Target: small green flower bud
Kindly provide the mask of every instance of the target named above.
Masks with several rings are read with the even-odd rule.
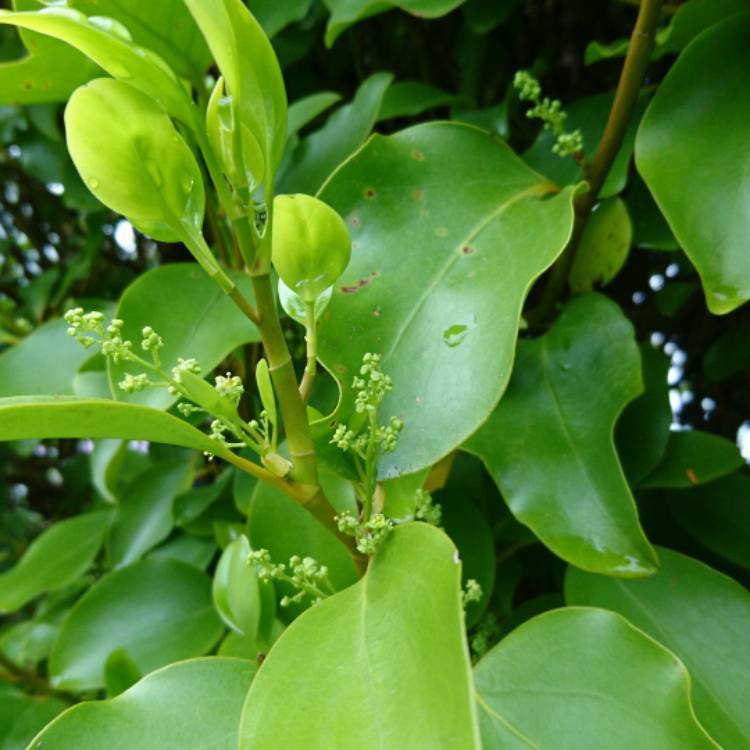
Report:
[[[331,207],[314,197],[302,194],[277,196],[274,201],[272,257],[275,268],[286,285],[306,302],[313,302],[340,277],[348,265],[351,254],[351,241],[343,220]]]

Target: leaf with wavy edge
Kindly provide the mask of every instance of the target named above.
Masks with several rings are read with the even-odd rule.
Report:
[[[382,417],[396,415],[406,422],[396,451],[380,461],[381,478],[412,473],[435,463],[467,438],[485,421],[501,396],[511,372],[522,305],[531,283],[553,263],[569,239],[573,219],[571,187],[561,192],[527,166],[504,143],[475,127],[453,123],[428,123],[385,137],[376,135],[336,171],[321,191],[321,197],[344,216],[353,238],[351,265],[337,284],[329,308],[323,316],[319,344],[320,359],[342,385],[343,395],[335,417],[346,422],[353,409],[352,381],[365,352],[381,353],[383,370],[393,378],[394,389],[383,404]]]
[[[690,699],[690,677],[684,665],[659,644],[616,614],[603,610],[584,608],[565,608],[545,613],[521,626],[484,656],[474,671],[484,750],[634,750],[720,750],[696,719]]]

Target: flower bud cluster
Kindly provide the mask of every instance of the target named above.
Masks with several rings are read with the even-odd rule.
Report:
[[[393,522],[382,513],[375,514],[368,520],[361,523],[351,512],[347,511],[339,515],[336,519],[339,530],[346,535],[354,537],[357,550],[362,554],[373,556],[389,534],[393,527]]]
[[[431,495],[420,487],[415,494],[415,507],[414,516],[415,520],[422,521],[435,526],[440,526],[442,519],[442,509],[440,505],[435,503]]]
[[[483,593],[481,586],[475,579],[467,579],[462,595],[462,601],[464,607],[472,603],[477,603],[482,599]]]
[[[569,132],[565,130],[564,123],[567,118],[567,114],[562,108],[562,104],[559,100],[541,96],[542,91],[539,82],[526,71],[519,71],[514,75],[513,86],[517,90],[520,101],[528,101],[534,105],[526,113],[527,118],[536,118],[542,120],[544,129],[549,130],[555,135],[556,140],[552,148],[553,153],[561,157],[580,155],[583,150],[583,137],[579,129]]]
[[[328,577],[328,568],[309,556],[303,557],[297,555],[291,556],[287,564],[274,564],[269,551],[265,549],[251,551],[247,563],[254,565],[258,578],[262,581],[284,581],[297,589],[296,593],[290,596],[286,595],[280,601],[281,606],[285,607],[302,602],[306,596],[310,596],[313,604],[318,602],[334,591]]]

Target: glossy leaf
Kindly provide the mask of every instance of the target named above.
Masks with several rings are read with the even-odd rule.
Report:
[[[396,415],[405,422],[396,451],[380,460],[381,478],[415,472],[439,460],[467,438],[485,421],[497,402],[510,376],[522,303],[531,283],[554,261],[568,239],[572,224],[571,189],[550,198],[551,185],[521,162],[505,144],[472,127],[449,123],[419,125],[389,137],[375,136],[331,178],[320,195],[344,216],[353,237],[352,262],[337,286],[321,327],[318,355],[343,388],[343,399],[336,416],[345,421],[353,409],[352,379],[366,352],[381,353],[383,370],[393,379],[394,389],[382,405],[381,419]]]
[[[636,148],[637,167],[669,223],[674,235],[700,274],[709,310],[716,314],[728,313],[750,298],[750,259],[746,251],[745,239],[750,229],[750,211],[737,197],[747,191],[750,183],[745,167],[749,158],[747,129],[743,126],[750,116],[750,102],[745,95],[746,82],[750,73],[750,61],[744,51],[750,28],[750,15],[741,15],[715,26],[694,40],[682,54],[659,87],[639,130]]]
[[[184,460],[169,460],[158,462],[135,478],[122,492],[110,533],[107,547],[110,564],[115,567],[122,567],[137,560],[169,535],[174,525],[172,507],[176,496],[185,486],[192,477],[192,466]]]
[[[419,17],[434,18],[444,15],[462,4],[466,0],[324,0],[325,4],[332,13],[328,23],[325,40],[328,47],[331,47],[340,34],[354,24],[367,18],[393,8],[397,8]]]
[[[0,575],[0,612],[14,612],[41,594],[59,589],[75,581],[89,569],[101,546],[112,515],[106,511],[82,514],[82,515],[56,522],[33,541],[19,561],[10,569]]]
[[[116,649],[107,658],[104,669],[105,679],[106,694],[108,698],[112,698],[124,692],[131,687],[142,678],[142,674],[125,649]]]
[[[591,291],[595,287],[605,286],[616,277],[627,260],[632,240],[632,226],[628,212],[624,202],[618,198],[612,198],[600,202],[595,208],[585,226],[569,276],[570,287],[575,292]]]
[[[333,747],[376,747],[383,750],[450,748],[466,750],[479,749],[460,599],[460,568],[454,560],[455,548],[441,532],[425,524],[407,524],[394,530],[370,565],[364,580],[309,609],[285,631],[262,665],[247,696],[240,729],[240,750],[263,750],[283,747],[328,750]]]
[[[314,0],[286,0],[281,3],[274,0],[249,0],[248,6],[269,37],[274,36],[292,23],[302,21],[309,12]]]
[[[206,570],[213,559],[217,550],[214,539],[204,539],[188,534],[183,534],[175,537],[149,554],[149,558],[164,559],[173,559],[192,565],[200,570]]]
[[[688,534],[719,556],[750,570],[750,477],[736,473],[729,476],[689,490],[670,491],[665,494],[672,515]]]
[[[690,677],[686,668],[671,653],[618,616],[603,610],[581,608],[558,609],[532,619],[494,647],[475,668],[475,682],[480,710],[483,746],[485,750],[598,750],[603,747],[612,750],[719,750],[697,721],[690,700]]]
[[[383,98],[393,78],[389,73],[376,73],[364,81],[359,87],[352,101],[336,110],[322,127],[307,137],[294,152],[279,176],[278,193],[316,193],[336,167],[356,151],[371,133],[382,105]]]
[[[201,30],[221,72],[226,81],[229,93],[237,104],[240,121],[257,139],[266,160],[266,174],[273,174],[281,158],[286,138],[287,118],[287,103],[284,83],[275,53],[264,31],[241,0],[183,0]]]
[[[16,345],[9,348],[0,355],[0,393],[4,396],[37,395],[73,395],[73,380],[78,370],[92,355],[66,334],[67,326],[64,320],[55,320],[42,325]],[[55,367],[47,366],[50,361],[54,361]]]
[[[615,451],[613,440],[614,423],[624,407],[642,391],[639,356],[631,325],[614,303],[601,296],[593,294],[573,298],[546,337],[520,342],[515,369],[507,392],[485,425],[467,442],[467,448],[482,458],[516,518],[526,525],[557,555],[584,569],[620,576],[642,576],[653,572],[658,560],[639,524],[636,508]]]
[[[143,674],[172,662],[206,653],[217,640],[223,629],[211,603],[210,578],[193,566],[173,560],[150,559],[136,563],[104,576],[79,600],[64,621],[50,658],[49,668],[53,685],[65,689],[83,691],[104,686],[104,665],[109,655],[117,649],[123,648]]]
[[[33,397],[0,398],[0,440],[20,440],[36,438],[120,438],[126,440],[145,440],[210,452],[221,455],[224,451],[216,442],[183,420],[154,409],[102,399],[80,399],[72,397],[55,397]]]
[[[110,79],[97,79],[76,91],[68,103],[65,114],[68,147],[77,169],[89,188],[105,205],[126,217],[146,234],[164,241],[180,240],[203,256],[199,260],[210,275],[218,276],[220,271],[201,235],[205,198],[202,177],[194,156],[166,113],[158,104],[128,84]]]
[[[8,104],[32,104],[64,101],[78,86],[83,84],[99,73],[100,69],[80,53],[66,44],[46,36],[19,28],[20,37],[28,52],[25,57],[0,63],[0,102]],[[22,11],[37,10],[39,6],[38,0],[13,0],[13,10]]]
[[[256,328],[213,281],[195,263],[180,263],[161,266],[143,274],[127,288],[120,299],[115,315],[124,321],[122,333],[124,339],[133,341],[135,349],[139,348],[142,337],[141,332],[145,326],[150,326],[163,338],[164,346],[160,353],[161,364],[167,371],[177,364],[178,358],[196,358],[204,374],[208,374],[233,350],[243,344],[258,341],[260,337]],[[125,393],[117,385],[127,372],[136,374],[142,370],[136,366],[109,362],[107,370],[114,399],[166,409],[177,399],[165,389],[156,388],[132,394]],[[246,274],[232,271],[229,276],[247,299],[253,300],[251,281]],[[170,301],[168,305],[162,304],[166,298]]]
[[[626,406],[616,424],[615,439],[618,455],[628,481],[634,486],[658,464],[664,455],[669,440],[672,415],[669,399],[667,376],[669,367],[669,359],[651,346],[644,345],[640,347],[642,372],[645,389],[643,393]]]
[[[213,657],[190,660],[170,665],[147,676],[123,694],[111,700],[81,703],[69,709],[37,736],[33,747],[47,747],[59,750],[128,750],[135,748],[142,750],[211,750],[236,747],[239,718],[243,700],[255,672],[255,664],[246,660]]]
[[[568,115],[564,125],[569,130],[580,129],[584,139],[584,152],[589,162],[593,159],[604,130],[614,95],[608,92],[584,98],[564,106]],[[562,185],[573,183],[581,179],[581,172],[575,160],[569,157],[563,159],[552,152],[555,139],[550,130],[542,130],[532,147],[523,154],[524,160],[533,168],[543,173],[555,183]],[[637,127],[646,105],[646,98],[640,97],[621,145],[599,195],[601,199],[611,197],[621,192],[627,184],[629,166],[635,140]]]
[[[195,118],[190,99],[174,73],[155,53],[139,47],[132,42],[128,30],[117,21],[99,16],[90,18],[80,11],[67,7],[52,6],[35,12],[15,13],[4,11],[0,14],[0,23],[10,24],[54,37],[71,45],[89,57],[111,75],[127,82],[160,104],[173,116],[188,124],[193,123]]]
[[[68,0],[68,5],[90,15],[105,16],[117,20],[127,28],[136,43],[160,55],[179,76],[195,81],[204,73],[211,63],[211,56],[199,30],[187,10],[183,0],[160,0],[156,2],[149,0]]]
[[[660,548],[661,568],[653,577],[637,581],[626,581],[587,574],[572,568],[568,571],[565,587],[567,601],[572,604],[599,606],[615,610],[675,653],[686,665],[693,679],[693,695],[697,716],[714,738],[725,748],[744,748],[750,741],[750,715],[747,710],[750,693],[750,651],[746,648],[750,635],[750,594],[740,584],[697,561],[670,550]]]
[[[67,707],[62,700],[51,697],[30,696],[13,686],[0,682],[0,749],[5,750],[24,750],[39,731]]]
[[[250,547],[246,536],[242,535],[227,546],[217,565],[213,581],[213,598],[216,608],[224,622],[237,633],[248,638],[267,640],[276,614],[276,602],[273,584],[269,581],[263,582],[259,580],[254,567],[249,561]]]
[[[320,92],[300,99],[289,105],[287,129],[288,136],[294,136],[304,127],[336,103],[340,101],[341,96],[334,92]]]
[[[467,102],[464,98],[449,93],[435,87],[415,81],[403,81],[391,85],[385,93],[380,111],[377,120],[382,121],[395,118],[415,116],[429,109],[458,105]]]
[[[742,466],[744,462],[737,445],[726,439],[711,433],[692,430],[685,430],[670,433],[665,453],[661,461],[656,467],[641,483],[640,487],[687,487],[708,482],[731,473]]]

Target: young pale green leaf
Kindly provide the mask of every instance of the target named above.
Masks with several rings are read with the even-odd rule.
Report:
[[[183,420],[154,409],[102,399],[81,399],[73,397],[30,397],[0,398],[0,440],[20,440],[38,438],[116,438],[127,440],[145,440],[179,446],[222,455],[223,451],[219,444]]]
[[[262,28],[241,0],[185,0],[186,5],[202,32],[225,80],[230,94],[234,101],[240,126],[246,127],[258,142],[265,157],[267,177],[274,174],[282,155],[286,139],[287,119],[287,100],[282,74],[274,51]]]
[[[184,0],[126,0],[95,0],[67,0],[68,5],[89,15],[110,17],[123,24],[128,30],[136,43],[158,54],[181,77],[197,83],[211,63],[211,55],[200,32],[185,6]]]
[[[66,335],[67,325],[64,320],[55,320],[42,325],[16,345],[10,347],[0,354],[0,394],[7,397],[25,395],[73,395],[73,381],[78,370],[91,356],[91,352],[87,351],[71,338]],[[55,367],[49,367],[48,362],[55,362]]]
[[[135,478],[121,493],[107,544],[109,562],[114,567],[122,567],[136,561],[170,534],[174,524],[172,507],[176,496],[191,483],[193,471],[192,463],[181,459],[171,459],[158,462]]]
[[[24,42],[30,53],[21,59],[0,63],[0,102],[23,105],[65,101],[75,89],[100,73],[100,69],[79,52],[68,45],[47,37],[29,32],[24,37]]]
[[[0,575],[0,612],[6,613],[16,611],[41,594],[59,589],[75,581],[87,571],[99,551],[112,516],[107,510],[81,515],[55,523],[34,540],[17,564]]]
[[[575,292],[591,291],[595,287],[605,286],[617,276],[627,259],[631,246],[633,230],[630,218],[625,204],[620,198],[612,198],[601,201],[594,209],[584,229],[569,277],[570,288]]]
[[[144,233],[162,241],[183,241],[205,271],[227,292],[235,286],[218,264],[203,238],[202,227],[205,205],[205,195],[201,172],[191,151],[164,110],[156,102],[127,83],[111,79],[98,79],[76,90],[68,103],[65,113],[67,144],[76,168],[92,193],[110,208],[125,216]]]
[[[208,374],[232,351],[243,344],[261,340],[255,327],[223,292],[195,263],[175,263],[153,269],[139,276],[122,294],[114,316],[123,320],[122,336],[126,340],[131,340],[137,350],[142,337],[142,329],[149,325],[163,338],[164,346],[159,353],[162,366],[168,371],[177,364],[179,358],[195,358],[201,366],[204,374]],[[178,398],[164,389],[148,389],[139,393],[127,394],[116,385],[127,373],[136,374],[142,371],[135,365],[108,361],[108,373],[112,395],[119,400],[167,409]],[[254,299],[250,280],[246,274],[236,271],[227,271],[230,278],[249,302]],[[164,299],[169,299],[169,305],[164,304]]]
[[[240,727],[240,750],[275,750],[282,747],[312,750],[351,747],[391,750],[479,749],[479,741],[460,598],[460,567],[454,546],[444,534],[427,524],[408,524],[395,529],[372,561],[364,580],[316,605],[298,618],[281,636],[260,669],[246,699]]]
[[[690,677],[684,665],[668,651],[615,613],[585,607],[553,610],[526,623],[492,649],[477,665],[474,672],[484,750],[634,750],[720,750],[696,719],[690,699]]]
[[[750,101],[745,93],[750,70],[750,58],[744,53],[750,28],[750,15],[737,15],[699,36],[686,48],[660,85],[639,129],[636,145],[636,161],[638,169],[668,221],[675,236],[698,271],[701,278],[709,310],[716,314],[726,314],[750,299],[750,257],[747,252],[746,238],[750,230],[750,210],[745,202],[737,198],[749,190],[750,141],[746,124],[750,116]]]
[[[36,12],[14,13],[7,11],[0,12],[0,23],[13,25],[51,36],[71,45],[86,55],[112,76],[127,82],[161,104],[168,113],[187,124],[195,124],[195,111],[185,90],[174,73],[164,61],[154,53],[133,43],[128,29],[116,20],[99,16],[89,17],[77,10],[67,7],[48,7]]]
[[[243,701],[256,669],[254,663],[245,659],[213,658],[194,659],[167,666],[147,676],[121,695],[111,700],[81,703],[69,709],[40,733],[30,747],[60,750],[133,750],[212,750],[234,748],[237,742],[239,719]]]
[[[672,413],[669,398],[668,374],[669,360],[664,354],[647,344],[640,347],[643,380],[645,388],[643,393],[627,405],[616,423],[615,438],[618,455],[625,474],[630,484],[634,486],[655,468],[664,455],[670,436],[670,428],[672,421]]]
[[[49,697],[29,696],[16,687],[6,683],[0,683],[0,747],[4,750],[24,750],[39,731],[67,707],[63,701],[56,698]]]
[[[104,666],[109,655],[117,649],[125,649],[142,674],[178,660],[201,655],[207,652],[219,638],[223,628],[211,604],[210,579],[195,567],[175,560],[150,559],[133,564],[104,576],[79,599],[64,621],[52,651],[49,664],[50,676],[54,685],[64,689],[83,691],[104,687]]]
[[[466,0],[325,0],[325,4],[332,13],[328,23],[325,40],[327,46],[331,47],[340,34],[355,23],[393,8],[397,8],[419,17],[434,18],[445,15],[462,4]]]
[[[257,642],[258,638],[267,639],[276,614],[276,601],[273,583],[269,581],[261,582],[248,558],[251,550],[247,537],[243,534],[226,547],[217,565],[213,581],[213,600],[218,613],[227,625],[239,634]]]
[[[489,416],[509,380],[523,301],[532,283],[555,259],[569,239],[572,223],[572,188],[551,196],[555,188],[530,169],[503,143],[470,126],[448,123],[418,125],[390,137],[375,136],[334,174],[320,195],[343,215],[353,237],[352,261],[336,288],[322,322],[318,356],[339,381],[344,393],[336,417],[345,421],[353,411],[352,381],[366,352],[381,354],[383,369],[395,386],[382,405],[382,417],[397,416],[405,422],[396,451],[380,460],[382,478],[415,472],[434,463],[468,438]]]
[[[393,79],[390,73],[376,73],[364,81],[359,87],[352,101],[332,114],[324,126],[307,137],[284,163],[278,179],[278,193],[316,193],[335,169],[364,143],[375,125],[385,94]]]
[[[665,495],[672,515],[687,533],[719,556],[750,570],[750,477],[737,473],[729,476],[689,490],[667,491],[656,496],[657,503]]]
[[[732,473],[743,465],[744,461],[736,444],[718,435],[701,431],[688,430],[670,433],[665,452],[660,462],[652,472],[641,481],[640,486],[644,488],[659,487],[688,487],[709,482]]]
[[[483,459],[515,517],[530,528],[555,554],[584,569],[619,576],[644,576],[653,572],[657,564],[656,555],[640,527],[635,504],[619,463],[613,441],[614,424],[625,406],[643,391],[638,350],[632,326],[614,303],[596,293],[574,298],[547,335],[534,340],[520,342],[516,363],[509,389],[488,421],[468,442],[466,448]]]
[[[750,747],[750,715],[746,709],[750,700],[750,651],[746,646],[750,640],[750,595],[743,586],[697,561],[667,549],[659,548],[661,568],[653,577],[636,581],[626,581],[588,574],[573,568],[568,569],[565,585],[566,600],[571,604],[605,607],[616,611],[674,652],[686,665],[694,681],[694,699],[697,716],[716,740],[726,749]]]

